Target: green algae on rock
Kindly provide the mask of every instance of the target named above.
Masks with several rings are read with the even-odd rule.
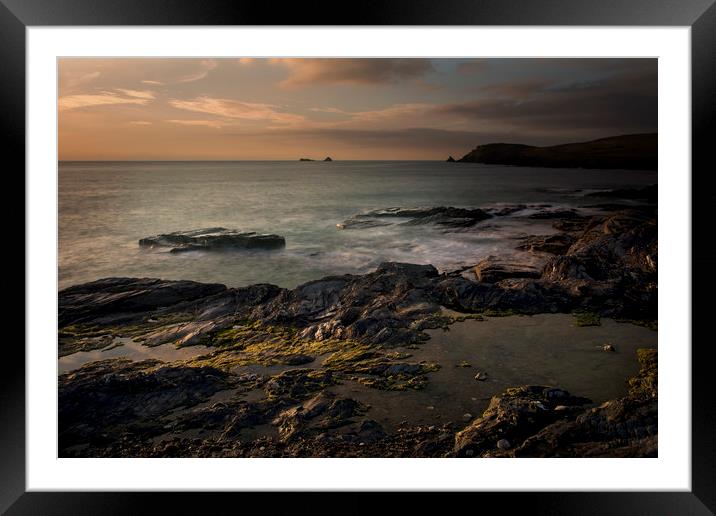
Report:
[[[592,312],[581,311],[579,312],[574,312],[573,314],[575,318],[575,325],[581,327],[593,326],[597,326],[601,325],[601,322],[599,314]]]

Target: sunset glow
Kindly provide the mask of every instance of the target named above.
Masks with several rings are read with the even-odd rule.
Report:
[[[461,156],[480,143],[509,142],[544,145],[586,140],[618,134],[656,131],[657,60],[639,59],[260,59],[245,58],[197,59],[148,58],[142,59],[60,59],[59,64],[59,160],[294,160],[300,157],[347,159],[444,159],[449,155]]]

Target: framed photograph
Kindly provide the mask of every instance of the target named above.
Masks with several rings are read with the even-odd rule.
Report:
[[[675,5],[634,1],[615,6],[586,2],[370,2],[348,20],[331,6],[278,10],[258,3],[116,2],[2,0],[3,120],[9,151],[23,168],[26,212],[25,348],[9,349],[11,369],[3,379],[1,509],[9,514],[127,513],[145,505],[136,492],[367,491],[469,491],[502,508],[526,507],[540,514],[711,514],[715,509],[713,404],[707,382],[710,351],[691,323],[705,318],[708,301],[692,302],[692,275],[698,293],[711,287],[711,245],[695,244],[696,228],[705,226],[714,195],[705,181],[715,162],[710,149],[713,109],[716,8],[707,0]]]

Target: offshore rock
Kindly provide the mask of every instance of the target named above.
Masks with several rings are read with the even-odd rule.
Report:
[[[272,234],[261,234],[254,232],[245,232],[218,227],[186,231],[181,231],[153,236],[140,239],[138,244],[142,247],[169,247],[172,253],[199,250],[253,249],[277,249],[285,247],[285,241],[284,237]]]

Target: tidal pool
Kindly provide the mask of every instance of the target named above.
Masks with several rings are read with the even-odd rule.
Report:
[[[212,351],[212,349],[205,346],[194,346],[178,348],[171,344],[164,344],[157,346],[146,346],[139,342],[135,342],[129,337],[116,338],[111,345],[103,349],[88,351],[81,351],[58,358],[58,375],[72,371],[88,363],[106,359],[122,357],[137,361],[149,359],[158,359],[166,362],[189,359]]]
[[[625,395],[627,391],[626,379],[638,371],[636,348],[657,348],[657,332],[640,326],[602,318],[601,326],[577,327],[573,316],[566,314],[545,314],[541,315],[487,318],[483,321],[469,320],[451,325],[449,330],[428,330],[431,339],[414,350],[406,350],[413,355],[406,361],[415,362],[423,360],[440,363],[441,369],[428,375],[429,381],[424,390],[394,392],[378,391],[353,382],[347,382],[329,390],[371,405],[366,416],[377,421],[387,429],[395,429],[403,420],[413,425],[421,424],[434,425],[452,421],[459,427],[468,423],[467,413],[474,417],[480,416],[487,406],[491,397],[504,391],[507,387],[531,384],[555,386],[566,389],[573,394],[590,398],[595,404]],[[601,347],[608,343],[614,346],[616,352],[604,352]],[[486,375],[486,381],[474,380],[478,371]]]
[[[576,395],[587,397],[595,404],[624,395],[627,391],[627,379],[639,370],[636,354],[637,348],[657,348],[658,332],[639,326],[602,318],[600,326],[577,327],[573,316],[566,314],[543,314],[531,316],[491,317],[481,321],[470,319],[450,325],[449,330],[427,330],[430,339],[415,348],[398,348],[411,355],[407,362],[427,361],[440,363],[440,370],[428,374],[428,385],[422,390],[390,391],[377,390],[349,380],[326,390],[342,397],[350,397],[368,406],[365,417],[376,421],[389,431],[393,431],[404,421],[411,425],[439,425],[452,421],[458,429],[485,411],[491,397],[502,392],[508,387],[531,384],[561,387]],[[211,352],[212,348],[197,346],[176,349],[171,343],[151,348],[125,338],[116,340],[121,346],[86,352],[79,352],[59,358],[59,374],[70,371],[90,362],[107,358],[126,357],[135,360],[154,358],[165,361],[184,360]],[[272,375],[298,367],[281,365],[267,366],[253,365],[234,368],[233,372]],[[262,388],[241,394],[233,390],[216,394],[207,404],[237,395],[248,401],[256,401],[266,396]],[[269,424],[242,432],[243,436],[276,435],[276,429]],[[300,367],[319,368],[324,359],[320,359]],[[606,353],[601,347],[610,343],[616,351]],[[474,379],[478,372],[487,377],[484,381]]]

